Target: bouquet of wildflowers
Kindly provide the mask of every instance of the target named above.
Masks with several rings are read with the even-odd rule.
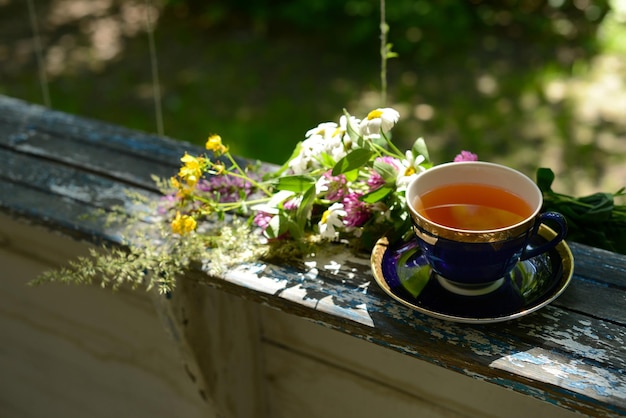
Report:
[[[362,249],[371,248],[377,239],[386,234],[401,234],[409,230],[410,223],[405,206],[404,191],[411,179],[420,172],[432,166],[425,142],[422,138],[417,139],[411,149],[402,152],[391,142],[391,131],[399,118],[399,112],[390,108],[372,110],[362,121],[345,112],[338,122],[322,123],[307,132],[304,140],[297,145],[292,155],[281,168],[272,173],[260,173],[258,166],[241,166],[231,155],[219,136],[210,136],[205,146],[213,155],[193,156],[185,153],[179,173],[169,181],[171,189],[166,200],[166,210],[172,214],[171,228],[176,235],[192,234],[201,220],[209,216],[223,217],[228,212],[247,216],[268,241],[287,240],[298,242],[340,241],[353,244]]]
[[[405,206],[404,190],[413,177],[432,166],[424,139],[417,139],[410,150],[402,152],[391,142],[391,131],[399,119],[399,112],[390,108],[372,110],[362,121],[345,112],[338,122],[323,123],[308,131],[284,165],[271,172],[261,164],[242,163],[233,157],[218,135],[211,135],[206,142],[207,153],[195,156],[185,153],[178,173],[168,180],[154,178],[164,194],[156,209],[165,222],[156,222],[156,229],[144,234],[135,229],[136,224],[144,225],[142,213],[137,214],[137,224],[129,222],[125,208],[111,212],[110,223],[122,222],[128,227],[131,238],[123,238],[123,248],[111,248],[102,253],[95,250],[87,257],[80,257],[61,269],[44,272],[33,284],[56,281],[67,283],[89,283],[99,279],[102,286],[116,288],[125,283],[167,293],[175,287],[176,279],[193,262],[201,262],[210,274],[219,274],[234,264],[262,258],[277,257],[285,260],[314,251],[317,243],[340,242],[354,245],[359,250],[370,250],[379,238],[385,235],[392,240],[410,232],[410,221]],[[457,156],[457,160],[477,159],[475,155],[466,152]],[[147,210],[154,214],[150,203],[136,196]]]

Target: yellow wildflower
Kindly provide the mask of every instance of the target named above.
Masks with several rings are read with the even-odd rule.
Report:
[[[222,144],[222,138],[218,135],[214,134],[209,136],[205,145],[206,149],[214,152],[218,156],[223,154],[227,152],[228,148]]]
[[[177,192],[176,196],[178,199],[182,199],[190,195],[193,190],[191,185],[191,187],[185,184],[180,182],[177,177],[171,177],[170,180],[170,186],[175,189],[177,190]]]
[[[189,187],[186,183],[182,183],[175,177],[170,177],[170,186],[176,190],[176,198],[180,199],[184,199],[193,193],[193,185]]]
[[[171,223],[171,227],[173,232],[180,235],[185,235],[195,230],[197,225],[195,220],[193,217],[186,215],[182,215],[177,211],[175,219]]]
[[[203,158],[197,158],[186,153],[181,159],[184,164],[184,166],[180,168],[179,177],[185,181],[189,186],[193,187],[198,181],[202,175],[202,168]]]

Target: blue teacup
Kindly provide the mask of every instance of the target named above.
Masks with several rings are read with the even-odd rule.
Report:
[[[543,203],[542,193],[535,183],[522,173],[501,165],[485,162],[456,162],[436,166],[420,174],[407,186],[406,199],[418,243],[425,257],[442,286],[452,292],[464,295],[480,295],[493,291],[501,285],[518,262],[549,251],[565,238],[567,231],[566,221],[561,214],[554,212],[539,213]],[[527,213],[512,223],[489,229],[471,228],[446,225],[436,222],[429,218],[422,202],[429,192],[449,186],[469,188],[476,185],[503,190],[516,196],[528,205]],[[528,246],[529,239],[538,233],[540,225],[547,221],[556,226],[556,236],[541,246],[532,248]],[[450,193],[444,197],[444,205],[453,205],[464,203],[457,200],[464,193]]]

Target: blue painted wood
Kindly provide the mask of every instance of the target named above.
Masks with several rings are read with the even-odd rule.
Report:
[[[519,320],[489,325],[473,325],[444,322],[413,311],[391,299],[376,285],[371,272],[368,254],[355,255],[338,245],[328,245],[327,251],[310,260],[284,265],[263,262],[244,264],[217,277],[200,270],[191,271],[185,279],[217,288],[316,322],[322,325],[448,369],[592,416],[626,416],[626,257],[576,243],[569,243],[575,258],[574,276],[570,287],[552,304]],[[0,95],[0,210],[79,238],[102,242],[118,242],[119,238],[104,226],[101,218],[81,216],[122,203],[131,212],[137,210],[126,197],[124,189],[130,189],[155,199],[159,198],[150,175],[170,176],[178,170],[178,158],[187,150],[195,154],[201,150],[190,145],[56,112]]]

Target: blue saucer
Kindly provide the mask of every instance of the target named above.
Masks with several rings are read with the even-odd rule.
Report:
[[[573,255],[564,240],[553,249],[539,256],[519,262],[498,288],[486,294],[470,296],[454,293],[444,288],[423,257],[415,239],[390,244],[386,238],[382,238],[376,243],[371,256],[371,263],[375,280],[386,293],[401,303],[427,315],[450,321],[469,323],[490,323],[506,321],[524,316],[545,306],[557,298],[569,285],[573,272]],[[541,225],[539,233],[529,245],[536,246],[548,241],[556,233],[545,225]]]

